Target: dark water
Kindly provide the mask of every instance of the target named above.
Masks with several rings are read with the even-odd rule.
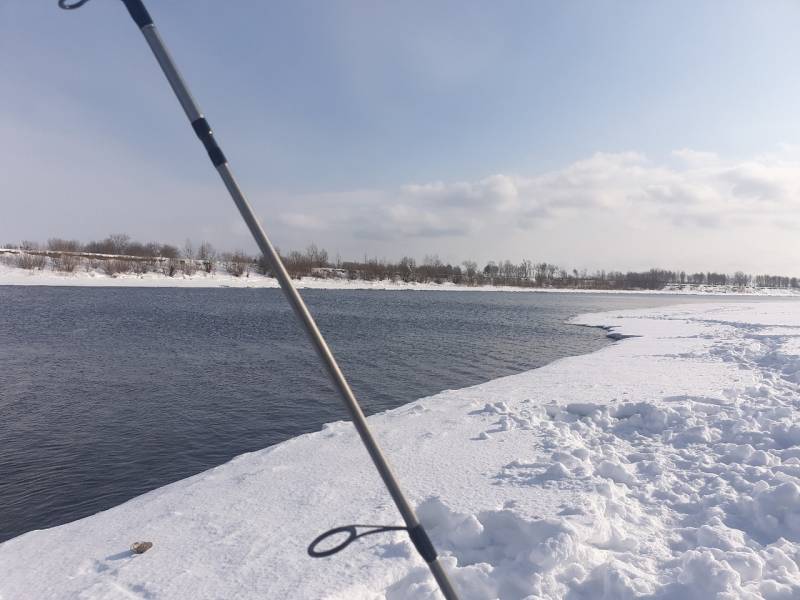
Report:
[[[0,286],[0,540],[87,516],[154,488],[218,465],[238,454],[271,445],[301,433],[317,430],[323,423],[347,416],[278,290],[97,289]],[[546,364],[560,357],[593,351],[608,343],[601,330],[564,325],[565,320],[576,313],[667,304],[694,300],[674,297],[466,292],[304,291],[304,295],[367,413],[381,411],[445,389],[463,387]]]

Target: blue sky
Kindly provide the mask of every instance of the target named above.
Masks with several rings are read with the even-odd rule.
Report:
[[[575,267],[639,268],[654,265],[700,269],[792,270],[800,255],[794,244],[798,154],[800,85],[795,39],[800,6],[792,2],[323,2],[188,2],[150,1],[150,10],[265,225],[282,248],[300,248],[313,241],[347,257],[438,254],[447,260],[529,258]],[[0,58],[4,102],[0,104],[1,158],[7,169],[0,187],[0,239],[91,238],[122,230],[142,239],[209,239],[219,247],[252,249],[224,191],[121,2],[94,0],[76,12],[59,11],[53,2],[5,1],[0,8]]]

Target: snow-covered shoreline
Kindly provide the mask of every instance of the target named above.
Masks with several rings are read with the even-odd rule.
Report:
[[[127,273],[110,276],[98,270],[67,273],[44,270],[29,270],[0,264],[0,286],[52,286],[85,287],[206,288],[280,288],[275,278],[253,273],[239,277],[221,272],[210,274],[200,271],[192,275],[179,274],[172,277],[156,272],[141,274]],[[345,290],[371,290],[450,291],[528,293],[643,294],[752,296],[793,297],[800,296],[800,290],[773,288],[753,288],[739,289],[733,286],[700,286],[658,290],[606,290],[563,288],[540,288],[486,285],[476,286],[459,285],[448,282],[437,284],[383,280],[375,281],[306,277],[295,281],[296,286],[301,289]]]
[[[800,598],[800,304],[793,301],[743,304],[707,304],[582,315],[574,323],[613,328],[614,333],[633,336],[592,354],[559,360],[543,368],[436,395],[370,418],[371,425],[465,598],[520,598],[777,599]],[[159,489],[91,517],[49,530],[31,532],[0,545],[0,598],[266,598],[397,599],[434,597],[426,569],[402,533],[366,537],[330,559],[309,559],[306,545],[327,528],[354,523],[396,523],[400,521],[350,423],[338,422],[270,448],[237,457],[229,463]],[[127,547],[140,539],[155,543],[144,555],[133,555]]]

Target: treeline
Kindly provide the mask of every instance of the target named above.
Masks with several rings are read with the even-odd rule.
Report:
[[[598,270],[593,272],[564,269],[555,264],[526,260],[516,263],[509,261],[490,261],[481,267],[476,261],[465,261],[455,265],[441,261],[437,255],[427,255],[419,264],[414,258],[404,257],[397,261],[366,257],[363,261],[329,261],[327,252],[312,244],[304,252],[294,251],[283,257],[288,270],[293,277],[315,276],[324,277],[346,277],[371,281],[384,280],[424,283],[449,283],[465,285],[491,285],[525,287],[549,287],[587,289],[636,289],[659,290],[669,286],[714,286],[796,288],[800,287],[799,278],[773,275],[750,275],[738,270],[733,275],[716,272],[691,272],[653,268],[646,271],[613,271]],[[261,273],[270,271],[262,268]]]
[[[52,238],[45,244],[29,241],[7,244],[3,248],[14,251],[0,257],[5,263],[31,270],[50,268],[55,271],[71,273],[82,267],[88,270],[98,270],[112,276],[128,273],[141,274],[152,272],[159,272],[172,277],[181,272],[190,275],[202,269],[209,273],[216,267],[217,254],[213,247],[206,242],[201,243],[195,251],[193,243],[188,240],[182,250],[172,245],[155,242],[141,243],[124,234],[113,234],[103,239],[86,243],[75,240]]]
[[[10,245],[5,247],[31,251],[41,251],[95,254],[119,256],[130,256],[138,258],[163,258],[168,259],[191,258],[209,258],[215,252],[209,243],[203,242],[195,253],[193,243],[188,240],[182,250],[173,245],[156,242],[142,243],[132,239],[128,234],[113,234],[101,240],[84,243],[77,240],[70,240],[58,238],[50,238],[46,244],[42,245],[35,242],[25,241],[17,245]]]
[[[296,250],[280,254],[289,273],[293,278],[310,277],[342,278],[372,281],[387,280],[415,283],[448,283],[471,286],[493,285],[498,286],[608,290],[634,289],[653,290],[672,288],[705,286],[800,288],[799,278],[765,274],[753,275],[738,271],[732,274],[713,272],[690,272],[652,268],[646,271],[567,270],[551,263],[526,260],[516,263],[509,261],[490,261],[482,266],[470,260],[455,265],[441,261],[437,255],[429,255],[419,262],[407,256],[397,261],[365,257],[362,261],[331,259],[327,251],[312,244],[302,251]],[[97,269],[109,274],[159,272],[172,276],[180,274],[191,275],[200,270],[210,273],[219,270],[237,277],[246,277],[253,273],[270,276],[272,270],[263,258],[251,256],[243,252],[219,252],[208,242],[194,243],[187,240],[182,248],[157,242],[141,243],[124,234],[113,234],[101,240],[84,243],[52,237],[44,246],[33,242],[6,245],[14,254],[0,259],[25,269],[43,269],[49,267],[57,271],[72,272],[82,266],[88,270]]]

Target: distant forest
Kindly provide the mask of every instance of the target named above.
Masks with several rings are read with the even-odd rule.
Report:
[[[331,259],[327,251],[312,244],[303,251],[296,250],[281,254],[288,271],[293,278],[309,277],[357,279],[370,281],[387,280],[424,283],[449,283],[472,286],[490,285],[503,286],[612,290],[629,289],[656,290],[681,287],[724,286],[735,288],[800,288],[800,281],[795,277],[764,274],[701,272],[689,273],[685,271],[654,268],[645,271],[567,270],[554,264],[524,259],[517,264],[509,260],[491,261],[482,266],[470,259],[455,265],[441,261],[437,255],[426,256],[421,262],[406,256],[397,261],[365,257],[363,261]],[[247,277],[252,273],[271,276],[271,271],[263,258],[251,256],[243,252],[219,252],[208,242],[195,243],[188,241],[181,247],[155,242],[141,243],[124,234],[113,234],[102,240],[85,243],[57,238],[50,239],[45,245],[29,241],[7,244],[0,252],[0,260],[5,264],[31,270],[50,270],[69,273],[82,269],[100,271],[112,276],[127,273],[140,274],[158,271],[168,276],[193,275],[199,271],[210,273],[221,271],[237,277]]]

